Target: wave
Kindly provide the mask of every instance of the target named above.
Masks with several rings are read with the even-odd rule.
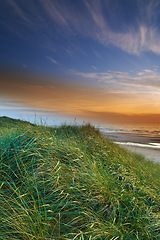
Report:
[[[153,143],[145,144],[141,143],[127,142],[113,142],[119,145],[124,145],[137,147],[146,148],[160,149],[160,143]]]
[[[155,137],[159,138],[160,136],[160,126],[156,127],[158,126],[140,126],[136,128],[134,127],[136,126],[131,126],[127,128],[127,125],[126,128],[120,128],[104,127],[100,127],[99,130],[104,133],[108,134],[109,133],[117,133],[121,134],[119,133],[126,134],[132,134],[138,136],[142,136],[150,138],[151,137]]]

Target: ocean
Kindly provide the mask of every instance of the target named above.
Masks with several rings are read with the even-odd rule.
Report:
[[[122,125],[114,127],[115,126],[110,126],[104,125],[99,127],[100,132],[105,136],[108,137],[116,143],[120,145],[126,145],[135,147],[148,148],[158,150],[160,150],[160,125],[140,125],[136,124],[138,125],[126,125],[124,126]]]

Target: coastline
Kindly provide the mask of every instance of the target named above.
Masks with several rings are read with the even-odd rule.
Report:
[[[113,141],[113,142],[130,151],[144,155],[147,160],[149,160],[160,163],[160,137],[155,136],[141,135],[131,133],[107,132],[101,131],[103,132],[101,132],[103,136],[108,138]]]

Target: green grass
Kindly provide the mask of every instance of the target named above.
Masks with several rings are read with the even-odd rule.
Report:
[[[142,156],[131,153],[101,136],[99,132],[89,125],[79,126],[64,126],[54,128],[42,126],[37,126],[26,122],[0,118],[0,154],[1,158],[0,165],[0,239],[45,240],[58,240],[62,239],[83,240],[101,240],[108,239],[112,240],[121,239],[127,240],[138,239],[160,239],[160,165],[145,160]]]

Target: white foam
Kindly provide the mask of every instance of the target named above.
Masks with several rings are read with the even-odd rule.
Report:
[[[160,148],[160,143],[148,143],[156,146],[159,146]]]
[[[149,148],[160,149],[160,144],[159,143],[155,143],[143,144],[139,143],[127,142],[115,142],[116,144],[123,145],[132,146],[136,147]]]

